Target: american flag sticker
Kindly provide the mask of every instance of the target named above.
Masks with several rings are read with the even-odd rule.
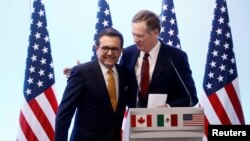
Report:
[[[202,114],[183,114],[183,126],[203,126],[204,124],[204,115]]]

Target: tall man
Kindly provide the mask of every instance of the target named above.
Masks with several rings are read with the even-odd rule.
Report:
[[[123,49],[123,37],[121,33],[112,28],[107,28],[98,34],[98,40],[96,44],[97,58],[96,60],[78,65],[72,68],[59,108],[56,118],[55,133],[55,141],[67,141],[68,137],[68,131],[74,114],[75,112],[75,119],[70,140],[73,141],[120,141],[121,137],[121,129],[124,111],[125,111],[125,104],[126,78],[123,70],[120,66],[116,64],[120,56]]]
[[[132,29],[133,39],[135,44],[124,49],[123,54],[120,61],[120,64],[126,67],[129,71],[130,78],[129,87],[131,96],[129,101],[128,107],[147,107],[148,97],[148,93],[157,94],[167,94],[166,106],[174,107],[179,107],[192,106],[198,103],[198,100],[196,92],[195,84],[192,77],[192,73],[189,65],[188,60],[187,54],[183,51],[177,48],[169,46],[158,39],[161,28],[159,17],[154,13],[150,11],[146,10],[141,10],[133,17],[132,22]]]

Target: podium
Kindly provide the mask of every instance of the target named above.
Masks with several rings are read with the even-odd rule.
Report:
[[[127,117],[126,122],[124,126],[123,133],[123,141],[202,141],[204,133],[204,109],[199,107],[174,107],[172,108],[130,108]]]

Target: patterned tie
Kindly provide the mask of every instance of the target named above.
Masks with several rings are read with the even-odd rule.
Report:
[[[116,111],[117,102],[116,93],[116,89],[115,80],[113,74],[113,72],[110,68],[107,73],[108,75],[108,90],[111,103],[114,111]]]
[[[144,97],[148,94],[147,93],[149,86],[149,63],[148,58],[149,54],[148,53],[144,53],[146,54],[144,55],[141,69],[141,84],[140,82],[141,88],[141,93],[142,97]]]

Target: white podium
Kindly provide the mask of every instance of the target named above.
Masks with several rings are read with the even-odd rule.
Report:
[[[130,108],[123,131],[123,141],[202,141],[204,133],[204,112],[203,108],[193,107],[174,107],[172,108]]]

